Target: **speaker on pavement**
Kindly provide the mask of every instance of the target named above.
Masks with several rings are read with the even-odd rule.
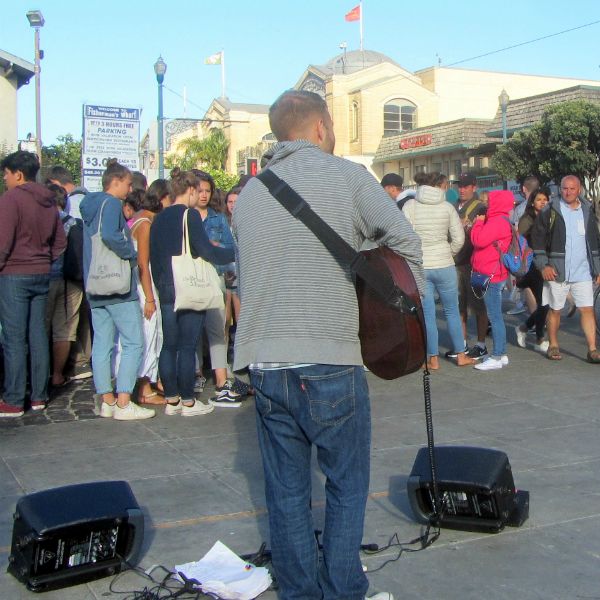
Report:
[[[441,527],[471,531],[500,532],[506,525],[519,526],[529,517],[529,492],[516,490],[510,464],[506,454],[497,450],[475,447],[443,446],[434,448],[436,468],[436,478],[441,507],[441,517],[438,523]],[[407,483],[408,498],[417,521],[428,525],[433,519],[433,489],[428,448],[420,448]]]
[[[17,501],[8,571],[31,590],[36,592],[60,588],[111,575],[120,571],[128,564],[134,564],[139,560],[144,530],[144,517],[128,483],[121,481],[102,481],[68,486],[42,491],[25,496]]]

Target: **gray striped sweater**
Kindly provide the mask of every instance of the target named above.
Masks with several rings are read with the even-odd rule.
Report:
[[[329,252],[306,226],[292,217],[270,194],[258,179],[251,179],[238,197],[233,218],[233,232],[236,245],[241,314],[236,333],[234,371],[255,363],[305,363],[351,365],[362,365],[358,332],[358,306],[350,270],[339,266]],[[274,148],[268,166],[302,196],[319,216],[357,250],[366,239],[389,247],[407,259],[422,294],[424,289],[421,244],[409,223],[376,180],[360,165],[323,152],[309,141],[280,142]]]

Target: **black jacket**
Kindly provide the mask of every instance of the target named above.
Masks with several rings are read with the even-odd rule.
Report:
[[[536,218],[531,233],[531,241],[536,266],[541,272],[544,267],[549,265],[554,267],[558,274],[556,281],[560,282],[565,281],[565,267],[566,225],[561,213],[560,198],[554,198]],[[588,261],[590,267],[590,274],[593,279],[600,274],[600,236],[590,201],[580,200],[583,213]]]

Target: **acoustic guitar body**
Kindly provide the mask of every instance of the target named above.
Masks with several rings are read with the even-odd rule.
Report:
[[[356,287],[359,309],[359,335],[364,365],[373,373],[382,379],[391,380],[414,372],[421,368],[426,358],[425,325],[419,292],[413,275],[406,261],[390,249],[384,246],[361,252],[367,260],[370,268],[389,275],[397,286],[416,304],[418,310],[413,314],[389,304],[357,275]]]

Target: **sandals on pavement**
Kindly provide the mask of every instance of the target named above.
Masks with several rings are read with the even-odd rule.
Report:
[[[600,352],[596,349],[588,351],[587,356],[587,361],[590,363],[595,364],[599,364],[600,362]]]
[[[562,359],[562,355],[560,353],[559,347],[554,346],[550,346],[546,352],[546,355],[549,360],[560,360]]]
[[[145,395],[140,395],[138,401],[139,404],[152,405],[164,405],[166,402],[165,398],[157,392],[153,392]]]

